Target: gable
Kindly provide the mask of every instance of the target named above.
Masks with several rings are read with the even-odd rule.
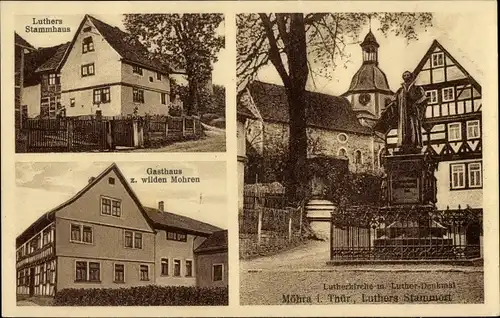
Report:
[[[474,87],[476,91],[481,92],[481,86],[453,56],[436,40],[434,40],[430,47],[413,72],[417,75],[416,83],[419,85],[424,85],[437,84],[445,82],[453,81],[468,80]]]
[[[88,185],[67,203],[57,210],[56,217],[117,226],[139,229],[145,231],[153,232],[153,228],[150,224],[148,219],[137,198],[121,173],[115,165],[112,165]],[[120,216],[118,217],[102,213],[101,204],[102,197],[120,202]],[[114,178],[114,184],[110,184],[110,178]]]

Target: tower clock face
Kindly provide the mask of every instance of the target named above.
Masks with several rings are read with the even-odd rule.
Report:
[[[364,93],[360,95],[359,95],[358,99],[361,105],[365,106],[370,102],[371,96],[369,95],[370,94]]]

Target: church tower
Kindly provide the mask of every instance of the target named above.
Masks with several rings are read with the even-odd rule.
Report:
[[[349,90],[342,95],[349,100],[356,115],[361,124],[367,126],[372,127],[384,109],[390,98],[394,93],[390,90],[386,76],[382,70],[378,67],[378,53],[379,45],[374,35],[370,30],[360,45],[362,50],[363,61],[361,66],[352,78]]]

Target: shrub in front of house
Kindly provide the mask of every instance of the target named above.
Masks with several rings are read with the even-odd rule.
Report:
[[[207,288],[176,286],[160,286],[150,285],[146,286],[114,289],[109,288],[83,289],[62,289],[56,293],[54,301],[54,306],[219,306],[228,305],[228,287]]]

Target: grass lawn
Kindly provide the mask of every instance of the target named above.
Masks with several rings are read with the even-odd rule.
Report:
[[[240,276],[240,305],[278,305],[288,304],[292,305],[303,304],[327,305],[332,304],[423,303],[484,303],[483,272],[459,272],[455,271],[441,272],[374,271],[370,272],[343,271],[317,272],[271,271],[251,272],[242,270]],[[345,286],[349,284],[373,285],[374,289],[332,289],[331,287],[339,284]],[[421,287],[414,287],[410,289],[395,289],[396,285],[405,283]],[[432,300],[431,296],[437,296],[439,300]],[[440,283],[440,287],[433,287],[436,283]],[[444,288],[445,282],[450,288]]]

